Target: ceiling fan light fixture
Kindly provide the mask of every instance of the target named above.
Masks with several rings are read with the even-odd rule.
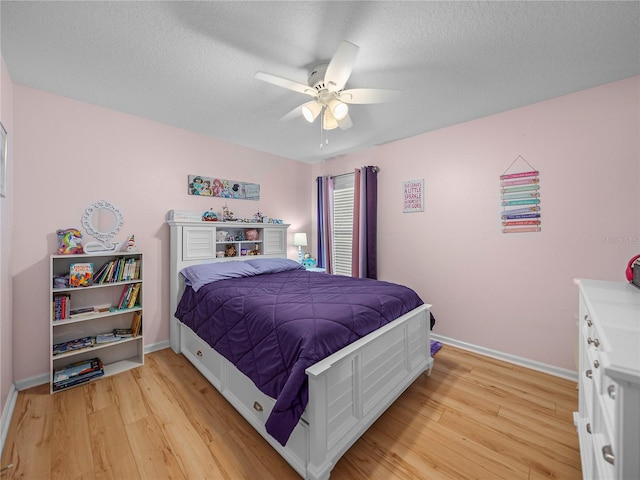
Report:
[[[304,117],[309,123],[313,123],[322,110],[322,106],[316,101],[312,101],[303,105],[301,109]]]
[[[347,116],[348,112],[348,105],[336,99],[332,99],[328,104],[328,106],[333,116],[337,120],[341,120]]]
[[[323,126],[324,130],[330,130],[334,129],[338,127],[338,122],[331,112],[329,108],[324,109],[323,122]]]

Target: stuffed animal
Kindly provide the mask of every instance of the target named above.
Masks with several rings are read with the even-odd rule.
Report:
[[[307,253],[304,256],[302,263],[305,268],[316,268],[317,266],[317,261]]]
[[[236,249],[237,248],[233,245],[226,245],[225,250],[225,257],[235,257],[237,252]]]
[[[80,254],[84,253],[83,247],[81,243],[82,237],[80,230],[73,228],[69,228],[67,229],[61,229],[57,230],[58,241],[59,243],[58,254]]]

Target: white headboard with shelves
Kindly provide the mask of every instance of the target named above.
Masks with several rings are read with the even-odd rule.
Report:
[[[167,222],[170,227],[170,307],[171,311],[170,324],[171,345],[174,351],[179,351],[179,321],[173,315],[177,309],[177,305],[184,289],[184,283],[180,271],[188,266],[205,263],[247,259],[264,257],[279,258],[287,258],[287,236],[288,224],[259,223],[251,222],[214,222],[202,220],[202,213],[173,210],[168,213]],[[235,246],[235,256],[224,256],[228,245]],[[254,234],[246,235],[249,230],[255,230]],[[218,237],[219,232],[228,232],[223,236]],[[258,257],[248,252],[257,252]],[[247,241],[247,236],[253,238]]]

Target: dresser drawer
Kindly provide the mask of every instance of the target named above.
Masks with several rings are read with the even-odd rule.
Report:
[[[236,400],[244,406],[249,414],[253,417],[262,425],[265,423],[275,403],[275,400],[261,392],[255,386],[252,381],[233,366],[228,366],[225,386],[228,391],[222,392],[226,395],[232,392]]]
[[[267,420],[275,403],[275,400],[258,390],[251,380],[243,374],[233,365],[228,365],[225,385],[226,387],[223,393],[238,409],[244,412],[245,418],[253,423],[257,430],[264,434],[268,435],[264,426]],[[286,448],[291,450],[296,458],[303,460],[305,464],[308,458],[307,427],[306,423],[301,419],[287,442]]]
[[[217,352],[208,345],[205,341],[200,338],[189,328],[181,324],[181,350],[184,355],[188,357],[200,372],[220,391],[222,383],[222,364],[225,359]]]
[[[616,479],[616,472],[615,465],[611,461],[616,462],[611,458],[615,457],[615,452],[611,447],[610,439],[606,435],[597,434],[593,436],[593,454],[595,475],[594,479],[612,480]],[[610,462],[605,458],[610,458]]]
[[[583,345],[586,353],[586,361],[584,366],[586,376],[592,379],[594,387],[596,390],[597,394],[601,394],[605,388],[604,383],[605,383],[603,371],[608,358],[606,352],[604,352],[605,345],[603,339],[595,325],[589,327],[585,323],[583,333],[585,345]]]

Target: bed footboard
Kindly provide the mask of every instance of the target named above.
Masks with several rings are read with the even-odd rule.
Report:
[[[348,449],[422,372],[430,374],[433,363],[430,353],[430,305],[423,305],[395,321],[343,349],[306,370],[309,380],[309,401],[306,412],[309,423],[309,461],[306,478],[313,480],[326,480],[335,464]]]
[[[307,369],[309,381],[309,404],[285,448],[268,434],[264,426],[275,401],[258,390],[252,382],[187,327],[181,324],[178,348],[243,416],[302,477],[311,480],[327,480],[336,463],[345,452],[422,372],[430,373],[433,363],[430,353],[429,305],[423,305]]]

